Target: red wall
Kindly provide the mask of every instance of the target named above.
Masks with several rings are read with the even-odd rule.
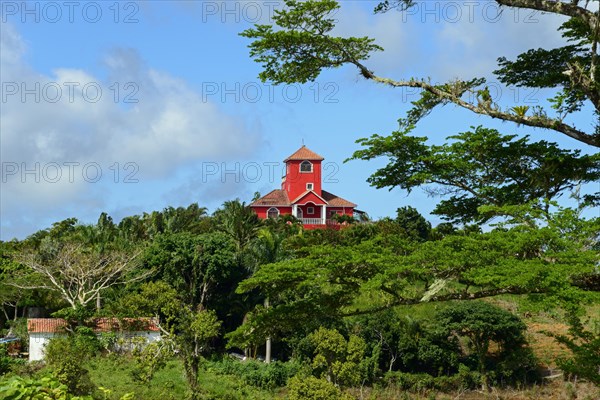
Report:
[[[304,219],[305,218],[321,218],[321,206],[316,205],[313,203],[308,203],[308,204],[300,206],[299,204],[298,209],[302,209]],[[312,214],[309,214],[307,209],[309,208],[307,207],[313,207],[314,211]]]
[[[352,216],[353,214],[353,208],[351,207],[344,207],[346,208],[340,207],[327,207],[327,213],[326,218],[330,220],[330,212],[335,211],[339,214]]]
[[[321,161],[310,161],[313,165],[313,171],[309,173],[304,172],[300,172],[300,165],[304,160],[291,160],[286,163],[286,178],[283,189],[287,192],[290,201],[294,201],[299,196],[306,191],[306,183],[313,183],[313,191],[320,196],[322,195],[321,174]]]
[[[272,206],[254,206],[252,208],[261,220],[262,219],[266,219],[268,210]],[[280,216],[290,214],[292,213],[292,208],[290,207],[278,207],[274,206],[279,209],[280,215]]]

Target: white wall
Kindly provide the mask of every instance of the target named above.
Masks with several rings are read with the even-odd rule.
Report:
[[[29,333],[29,361],[38,361],[43,359],[44,353],[44,347],[47,343],[55,335],[52,333]]]
[[[51,333],[29,333],[29,362],[43,360],[44,356],[44,347],[55,334]],[[161,338],[160,332],[150,331],[145,332],[131,332],[123,333],[122,335],[126,337],[144,337],[147,343],[158,342]]]

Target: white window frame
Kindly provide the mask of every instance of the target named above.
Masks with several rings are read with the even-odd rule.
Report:
[[[315,213],[315,208],[313,207],[307,207],[307,214],[311,214],[311,215]]]
[[[280,212],[278,208],[276,207],[271,207],[267,210],[266,217],[267,215],[267,219],[271,219],[278,218],[280,216]],[[277,215],[275,217],[271,217],[270,214],[273,210],[277,212]]]
[[[301,162],[299,168],[300,173],[312,173],[313,171],[313,165],[310,161],[306,160],[305,160]],[[310,170],[306,171],[303,171],[303,165],[306,165],[307,162],[309,166],[310,164]]]
[[[314,190],[314,183],[307,183],[306,186],[306,190]]]

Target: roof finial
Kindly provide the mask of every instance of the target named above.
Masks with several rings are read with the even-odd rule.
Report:
[[[302,146],[305,146],[304,142],[304,138],[302,138]]]

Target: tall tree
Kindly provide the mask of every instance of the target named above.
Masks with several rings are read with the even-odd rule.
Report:
[[[366,148],[354,152],[352,159],[369,160],[380,157],[389,157],[389,163],[375,172],[368,180],[374,187],[391,189],[397,187],[410,191],[417,187],[423,187],[428,195],[447,197],[439,202],[433,212],[449,220],[466,223],[471,221],[486,222],[493,214],[480,214],[479,207],[486,205],[500,206],[533,203],[548,216],[550,202],[565,193],[576,189],[579,185],[600,180],[600,154],[582,156],[579,151],[562,150],[556,144],[545,141],[530,142],[528,137],[518,138],[514,135],[502,135],[497,130],[478,127],[473,130],[447,137],[448,143],[438,146],[425,144],[427,138],[410,136],[410,131],[394,132],[389,138],[377,135],[357,141]],[[583,196],[588,205],[596,204],[600,199],[600,192]]]
[[[400,120],[402,130],[413,125],[439,105],[454,104],[478,114],[527,126],[541,128],[561,133],[591,146],[600,147],[600,71],[598,67],[598,41],[600,37],[600,13],[597,0],[496,0],[498,6],[529,9],[571,18],[559,28],[567,44],[560,48],[531,50],[517,57],[517,61],[509,61],[504,58],[499,58],[500,68],[496,73],[502,82],[519,86],[556,89],[558,93],[552,100],[552,110],[537,107],[531,110],[524,104],[504,110],[494,103],[484,78],[467,77],[437,85],[424,78],[392,79],[377,75],[365,63],[374,52],[384,50],[368,37],[338,37],[331,34],[336,25],[333,16],[340,6],[336,0],[286,0],[286,8],[275,12],[273,25],[258,25],[240,34],[254,40],[250,45],[250,55],[264,67],[259,75],[262,80],[276,83],[303,83],[315,80],[323,70],[349,64],[355,66],[364,78],[393,88],[410,87],[422,89],[422,94],[404,119]],[[580,110],[587,103],[594,108],[596,115],[591,131],[579,128],[565,118]],[[416,5],[414,0],[385,0],[376,8],[375,13],[383,13],[396,8],[405,10]]]
[[[26,249],[15,256],[16,260],[28,268],[30,272],[34,272],[37,279],[29,282],[16,281],[12,283],[16,287],[26,289],[46,289],[56,293],[74,309],[86,306],[97,299],[101,292],[111,287],[141,280],[150,275],[151,271],[143,271],[138,269],[138,253],[128,253],[116,251],[100,252],[75,242],[68,242],[62,243],[50,240],[44,240],[40,249]]]
[[[227,283],[236,268],[234,242],[223,233],[215,232],[196,236],[186,232],[173,234],[164,234],[157,236],[144,255],[144,263],[148,269],[156,270],[158,278],[163,280],[179,291],[185,302],[195,308],[200,305],[205,308],[216,301],[219,286]]]
[[[346,316],[366,314],[396,306],[455,300],[471,300],[507,294],[543,294],[548,304],[556,305],[557,301],[580,302],[590,299],[589,292],[597,290],[599,253],[597,249],[600,219],[582,220],[568,210],[560,210],[548,222],[535,219],[538,214],[529,207],[531,216],[517,213],[512,226],[502,226],[489,232],[447,236],[439,240],[425,242],[399,254],[378,238],[351,246],[312,246],[303,257],[261,266],[253,276],[240,284],[239,292],[258,289],[273,300],[271,309],[258,308],[247,322],[229,337],[238,343],[245,343],[266,337],[266,332],[289,335],[318,323]]]
[[[219,229],[225,233],[234,241],[238,255],[241,257],[248,248],[251,243],[257,236],[260,225],[260,220],[254,211],[243,202],[238,199],[231,201],[226,201],[220,209],[215,212],[215,217],[217,221]]]

